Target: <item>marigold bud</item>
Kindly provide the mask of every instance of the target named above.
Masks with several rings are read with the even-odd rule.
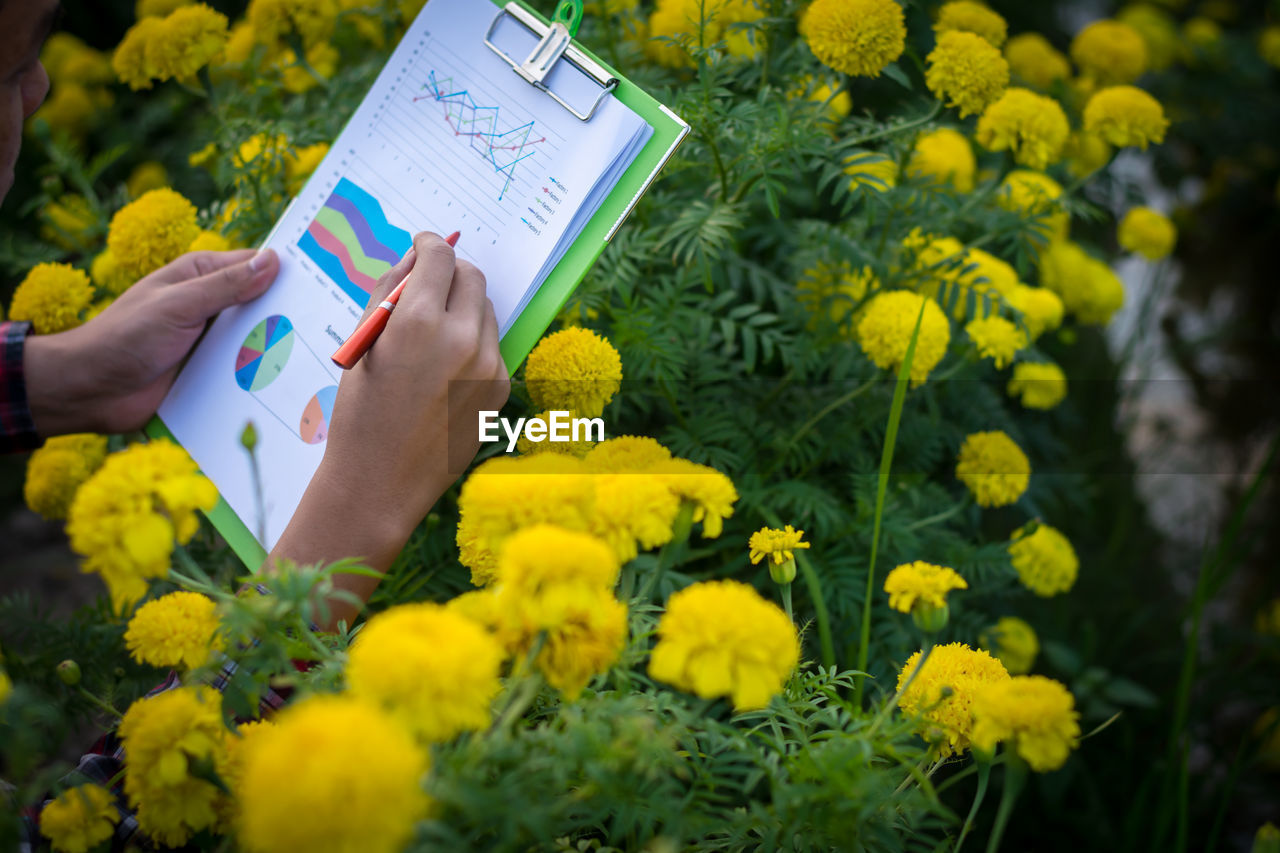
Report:
[[[912,620],[918,629],[927,634],[937,633],[947,626],[949,619],[949,605],[944,602],[941,606],[922,600],[917,600],[911,611]]]
[[[246,422],[245,426],[240,437],[240,442],[245,449],[252,453],[256,447],[258,440],[258,436],[254,422],[251,420]]]
[[[797,571],[794,557],[788,557],[780,564],[776,564],[771,561],[768,563],[770,575],[774,582],[783,585],[789,584],[794,580]]]
[[[59,663],[56,668],[56,672],[59,679],[67,686],[76,686],[81,682],[82,674],[80,666],[75,660],[67,659]]]

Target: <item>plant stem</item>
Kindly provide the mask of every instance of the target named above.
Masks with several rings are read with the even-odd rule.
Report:
[[[123,714],[104,700],[89,691],[83,687],[78,687],[78,693],[96,707],[108,713],[117,719],[123,719]]]
[[[791,583],[781,584],[781,596],[785,612],[789,622],[794,623],[792,600]]]
[[[1010,744],[1006,744],[1004,748],[1007,756],[1001,799],[987,847],[987,853],[997,853],[1000,842],[1016,801],[1025,783],[1028,770],[1026,762],[1013,751]]]
[[[901,697],[913,682],[925,664],[933,649],[934,645],[930,639],[924,650],[912,671],[890,700],[879,713],[868,730],[867,737],[871,737],[897,705]]]
[[[966,838],[972,827],[973,822],[986,794],[992,764],[988,762],[977,763],[978,783],[972,804],[955,847],[953,853],[959,853]]]
[[[937,101],[929,112],[922,117],[849,140],[843,144],[847,146],[856,146],[886,136],[890,136],[925,124],[932,120],[940,113],[942,106],[941,102]]]
[[[912,364],[925,309],[928,303],[928,298],[922,300],[914,329],[901,365],[898,371],[897,381],[889,417],[879,471],[871,547],[868,566],[857,663],[858,673],[855,677],[854,702],[855,709],[861,708],[871,631],[871,606],[874,587],[876,561],[888,481],[897,434]]]
[[[795,558],[799,572],[804,578],[806,586],[812,600],[818,625],[821,649],[822,665],[826,667],[834,667],[836,663],[829,613],[826,606],[820,579],[804,551],[795,551]],[[770,510],[760,507],[759,512],[769,525],[781,529],[784,525],[778,516]]]
[[[965,509],[969,504],[967,497],[968,493],[966,492],[964,497],[958,499],[952,507],[943,511],[916,521],[904,527],[906,531],[912,531],[944,521],[952,517]]]

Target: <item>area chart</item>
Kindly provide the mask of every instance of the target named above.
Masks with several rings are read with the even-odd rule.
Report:
[[[299,248],[331,279],[362,307],[366,306],[378,279],[400,260],[412,245],[412,233],[389,223],[383,207],[375,197],[346,177],[340,179],[336,187],[309,225],[298,243]]]

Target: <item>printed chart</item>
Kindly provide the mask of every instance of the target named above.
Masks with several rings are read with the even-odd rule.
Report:
[[[235,383],[292,434],[306,444],[320,444],[326,440],[337,389],[324,363],[298,333],[290,319],[282,314],[272,314],[254,325],[241,344],[235,362]],[[318,387],[322,389],[308,398],[306,389]]]
[[[274,315],[258,323],[246,338],[240,348],[236,361],[235,376],[237,384],[245,391],[256,392],[266,388],[280,376],[292,353],[295,337],[292,323],[283,315]]]
[[[319,390],[308,402],[303,412],[298,433],[303,441],[309,444],[319,444],[326,440],[338,389],[335,384]]]
[[[381,203],[369,192],[348,178],[343,177],[309,225],[297,245],[325,274],[362,307],[366,306],[378,279],[396,264],[412,245],[412,233],[390,223]]]

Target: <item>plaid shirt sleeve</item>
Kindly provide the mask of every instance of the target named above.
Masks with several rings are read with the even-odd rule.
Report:
[[[26,337],[31,329],[30,323],[16,322],[0,322],[0,452],[19,452],[33,449],[42,444],[29,411],[23,366],[23,355]]]
[[[116,732],[112,731],[99,739],[80,759],[76,769],[61,780],[68,786],[92,782],[110,788],[115,796],[120,819],[110,843],[110,851],[121,851],[136,848],[141,837],[135,812],[127,807],[123,778],[125,756],[123,745]],[[30,809],[23,816],[22,837],[19,844],[19,853],[48,849],[48,841],[39,834],[39,809]],[[283,707],[289,697],[288,689],[269,689],[260,700],[258,710],[260,718],[268,718]],[[238,665],[228,658],[218,672],[206,683],[220,692],[227,687],[236,671]],[[146,699],[183,686],[179,673],[171,671],[164,681],[149,691]],[[309,665],[295,660],[294,667],[304,672]],[[257,586],[259,593],[269,594],[265,587]],[[237,719],[238,724],[248,720]]]

